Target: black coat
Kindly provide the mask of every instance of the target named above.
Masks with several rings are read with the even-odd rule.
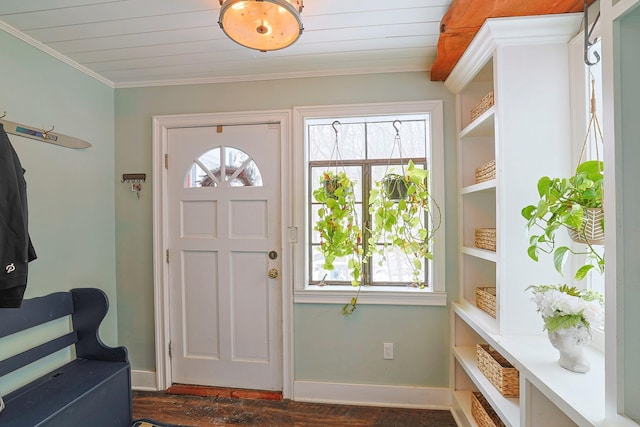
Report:
[[[25,172],[15,151],[2,125],[0,123],[0,308],[15,308],[20,307],[27,283],[28,263],[37,258],[28,233],[28,215]]]

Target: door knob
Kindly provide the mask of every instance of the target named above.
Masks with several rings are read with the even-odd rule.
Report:
[[[278,270],[275,268],[270,268],[268,272],[268,276],[270,279],[274,279],[278,278],[279,274]]]

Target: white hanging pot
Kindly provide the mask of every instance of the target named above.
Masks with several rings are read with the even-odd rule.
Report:
[[[584,208],[582,225],[580,229],[568,229],[569,235],[574,242],[581,243],[588,243],[592,245],[604,245],[604,210],[601,208]]]

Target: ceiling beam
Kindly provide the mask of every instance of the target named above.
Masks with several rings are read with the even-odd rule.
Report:
[[[552,14],[578,12],[582,12],[584,8],[584,0],[539,0],[533,1],[511,0],[454,0],[447,12],[441,21],[436,60],[431,70],[431,81],[444,81],[452,70],[481,26],[487,18]],[[595,0],[589,0],[590,5]]]

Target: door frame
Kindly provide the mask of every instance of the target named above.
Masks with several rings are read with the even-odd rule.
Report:
[[[169,355],[170,330],[169,273],[166,252],[169,248],[168,228],[167,171],[165,167],[165,156],[168,152],[168,130],[174,128],[198,127],[223,125],[247,125],[259,123],[279,123],[281,131],[280,147],[281,151],[281,170],[280,174],[282,194],[281,201],[281,216],[282,268],[282,348],[283,398],[291,398],[293,393],[293,349],[292,336],[293,294],[291,253],[293,241],[289,238],[289,231],[293,223],[291,199],[291,167],[290,163],[291,131],[291,112],[287,110],[270,110],[264,111],[188,114],[153,116],[153,150],[152,157],[153,201],[153,256],[155,344],[156,366],[156,386],[158,390],[165,390],[172,384],[171,367]]]

